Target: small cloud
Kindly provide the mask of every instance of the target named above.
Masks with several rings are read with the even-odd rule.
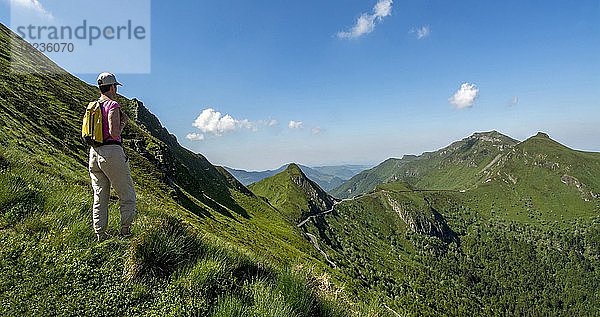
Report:
[[[206,138],[205,137],[203,134],[193,133],[188,133],[185,138],[191,141],[202,141]]]
[[[277,120],[273,119],[269,120],[266,123],[267,126],[272,127],[277,126],[279,124]]]
[[[372,13],[362,13],[357,19],[356,23],[350,30],[338,32],[337,35],[338,38],[349,39],[354,39],[370,33],[375,29],[376,23],[381,23],[384,18],[391,15],[393,0],[379,0],[373,8]]]
[[[509,103],[509,105],[510,107],[515,106],[519,103],[519,99],[518,96],[513,96]]]
[[[317,135],[321,133],[322,131],[320,127],[316,127],[311,129],[311,133],[314,135]]]
[[[41,3],[37,0],[9,0],[10,4],[11,4],[11,8],[20,8],[32,11],[42,17],[50,20],[54,20],[52,13],[45,9]]]
[[[467,83],[463,83],[459,89],[453,96],[448,99],[449,103],[455,106],[456,109],[462,109],[472,107],[475,101],[479,94],[479,88],[474,84]]]
[[[422,26],[419,28],[415,29],[411,29],[409,33],[412,33],[416,35],[417,39],[420,39],[418,40],[428,37],[431,33],[431,31],[429,26]]]
[[[288,124],[288,128],[293,129],[301,129],[303,126],[303,122],[299,121],[290,120]]]
[[[208,133],[217,136],[221,136],[226,133],[234,131],[238,129],[246,129],[256,131],[257,129],[256,124],[246,119],[242,120],[238,120],[227,114],[223,115],[219,112],[211,108],[209,108],[202,111],[200,115],[197,117],[192,125],[204,133]]]

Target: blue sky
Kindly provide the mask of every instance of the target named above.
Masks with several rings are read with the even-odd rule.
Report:
[[[496,130],[522,140],[542,130],[565,145],[582,150],[600,151],[600,1],[466,1],[332,0],[325,1],[153,1],[151,13],[151,72],[147,74],[115,74],[125,85],[120,91],[124,96],[141,99],[186,148],[204,154],[212,163],[247,169],[274,168],[291,161],[309,165],[356,163],[378,164],[387,158],[435,150],[476,131]],[[0,2],[0,20],[6,24],[9,18],[7,0]],[[85,81],[94,83],[95,74],[76,74]],[[50,13],[54,1],[39,0]],[[365,24],[354,27],[360,18]]]

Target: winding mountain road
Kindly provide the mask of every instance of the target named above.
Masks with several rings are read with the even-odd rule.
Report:
[[[345,201],[349,201],[353,200],[358,197],[350,198],[339,200],[334,202],[331,208],[325,211],[309,216],[300,222],[297,227],[301,228],[310,220],[315,218],[319,216],[325,215],[334,211],[336,205]],[[321,249],[315,236],[305,231],[303,232],[308,238],[316,249],[322,254],[329,265],[334,268],[337,268],[337,266],[334,262],[330,260],[326,252]]]
[[[370,193],[360,194],[351,198],[347,198],[340,200],[335,200],[331,208],[327,210],[307,217],[296,225],[298,228],[302,228],[309,221],[319,216],[323,216],[330,213],[334,211],[335,207],[339,204],[343,202],[350,201],[360,198],[364,196],[369,196],[374,194],[377,192],[368,192]],[[321,249],[315,236],[303,230],[303,233],[309,240],[318,251],[322,254],[329,265],[334,268],[337,268],[337,266],[334,262],[330,260],[326,252]],[[416,189],[414,190],[405,190],[393,191],[396,192],[460,192],[456,190],[430,190]],[[386,193],[389,191],[387,190],[380,190],[381,192]]]

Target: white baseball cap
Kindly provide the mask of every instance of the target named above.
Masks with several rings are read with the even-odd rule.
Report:
[[[123,85],[118,82],[117,81],[115,75],[111,73],[107,72],[103,72],[98,76],[97,81],[98,86],[111,85],[117,85],[121,86]]]

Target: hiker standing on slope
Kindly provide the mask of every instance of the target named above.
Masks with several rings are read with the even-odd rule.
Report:
[[[122,146],[121,132],[128,120],[127,116],[122,112],[119,104],[115,101],[117,93],[117,86],[121,85],[112,73],[101,73],[97,80],[101,95],[99,101],[102,113],[103,142],[90,148],[89,157],[89,170],[94,193],[93,214],[93,226],[99,242],[108,238],[106,231],[108,220],[108,208],[111,184],[117,192],[120,203],[121,229],[119,234],[123,237],[130,237],[130,228],[136,213],[136,196],[130,170],[129,163]]]

